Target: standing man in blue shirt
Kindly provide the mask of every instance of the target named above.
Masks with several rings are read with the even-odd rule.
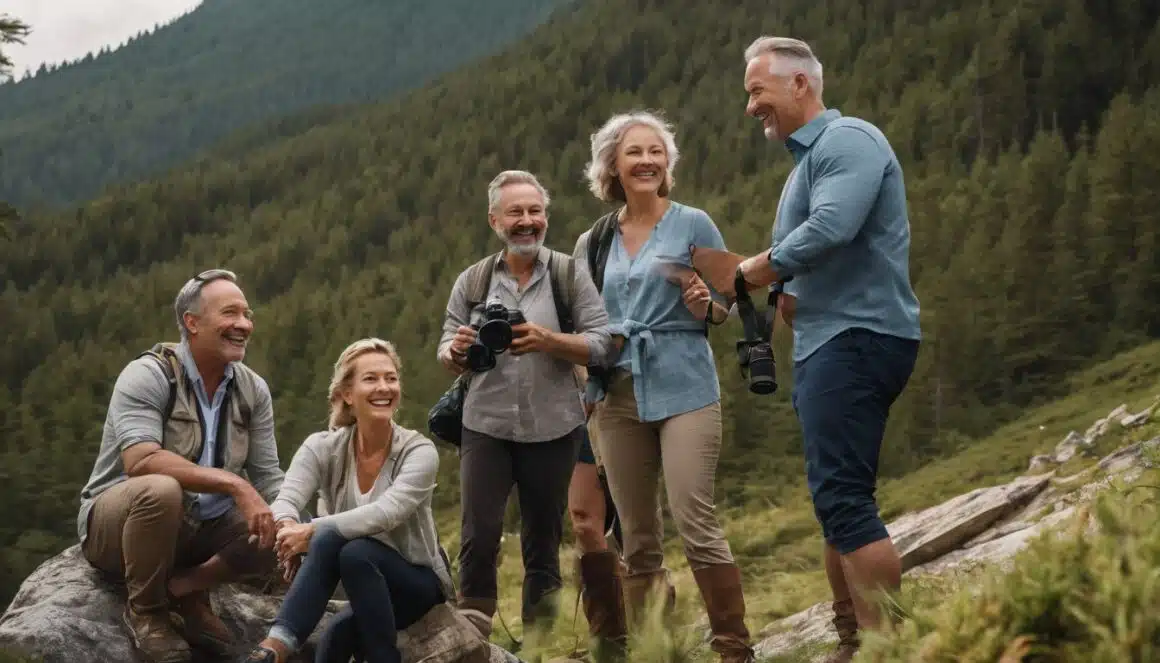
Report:
[[[803,430],[808,486],[826,543],[825,566],[832,590],[839,643],[830,663],[849,661],[859,647],[858,628],[877,628],[882,620],[872,592],[897,590],[901,582],[901,562],[877,509],[875,494],[879,455],[890,407],[908,382],[920,345],[919,304],[909,280],[909,225],[902,169],[886,137],[875,125],[824,107],[822,66],[806,43],[790,38],[760,37],[746,49],[745,89],[748,95],[747,114],[762,122],[767,139],[784,141],[795,163],[780,196],[770,249],[748,259],[711,248],[696,248],[692,263],[719,292],[732,295],[738,268],[749,290],[784,281],[784,292],[778,302],[783,318],[794,328],[794,406]]]

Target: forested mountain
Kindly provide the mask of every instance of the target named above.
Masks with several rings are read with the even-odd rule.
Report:
[[[176,338],[170,305],[180,283],[204,268],[223,265],[238,271],[258,317],[249,359],[272,386],[284,464],[306,434],[325,425],[325,388],[338,351],[355,338],[374,334],[398,343],[404,362],[404,424],[423,428],[427,410],[450,381],[433,357],[448,291],[459,270],[498,245],[486,222],[486,183],[504,167],[536,171],[554,194],[549,243],[565,250],[604,208],[580,182],[590,134],[611,112],[637,107],[661,108],[675,122],[683,151],[674,198],[710,212],[733,250],[750,253],[768,245],[775,204],[792,160],[781,145],[766,142],[756,121],[744,116],[742,49],[759,33],[789,34],[811,41],[826,68],[827,105],[880,124],[906,168],[913,232],[912,270],[922,303],[925,339],[916,373],[894,412],[882,468],[897,477],[989,430],[1035,400],[1051,396],[1064,373],[1160,332],[1160,199],[1152,183],[1160,181],[1160,6],[1131,0],[1000,3],[910,2],[703,0],[590,0],[494,58],[463,68],[408,96],[336,117],[285,141],[255,142],[232,158],[199,161],[164,177],[127,186],[69,213],[35,216],[0,247],[0,317],[8,322],[0,352],[1,499],[10,514],[0,525],[1,570],[22,577],[42,556],[72,541],[77,495],[91,467],[113,378],[128,360],[160,338]],[[779,334],[779,393],[751,396],[739,375],[732,346],[741,329],[733,323],[712,333],[724,394],[726,437],[718,484],[727,508],[778,501],[786,479],[801,474],[800,442],[789,404],[791,373],[785,335]],[[437,497],[441,509],[458,501],[454,455],[446,455]]]
[[[0,199],[18,205],[69,203],[90,198],[107,185],[155,175],[240,128],[315,107],[381,100],[491,52],[531,30],[569,0],[326,0],[206,0],[196,9],[156,30],[136,37],[120,49],[92,54],[75,63],[40,68],[33,77],[0,87]]]

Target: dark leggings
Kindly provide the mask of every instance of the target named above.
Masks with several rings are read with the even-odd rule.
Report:
[[[274,623],[291,631],[300,643],[305,642],[322,617],[327,603],[341,579],[350,604],[331,621],[323,634],[315,659],[316,663],[345,663],[353,657],[368,663],[400,663],[402,658],[396,644],[397,631],[406,628],[417,621],[433,607],[446,600],[439,578],[432,569],[408,562],[394,549],[372,538],[345,539],[334,528],[322,528],[313,535],[308,552],[287,594]]]

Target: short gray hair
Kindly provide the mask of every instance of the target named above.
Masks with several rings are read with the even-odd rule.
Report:
[[[819,96],[822,94],[824,81],[822,65],[806,42],[793,38],[769,36],[761,36],[753,41],[744,51],[744,59],[746,63],[761,55],[772,54],[777,55],[777,60],[771,64],[770,73],[789,75],[796,69],[804,73]],[[779,67],[779,63],[789,63]]]
[[[174,303],[174,309],[176,316],[176,321],[182,340],[188,340],[188,330],[184,322],[184,314],[188,312],[197,315],[201,314],[201,292],[206,285],[218,280],[227,280],[233,283],[237,283],[237,277],[234,272],[224,269],[210,269],[199,274],[186,282],[178,293]]]
[[[674,185],[673,172],[680,158],[672,126],[657,113],[646,111],[634,111],[614,115],[598,130],[591,135],[591,159],[584,170],[589,189],[597,199],[607,202],[626,200],[623,186],[614,174],[617,150],[626,132],[634,126],[646,126],[656,131],[666,149],[668,163],[664,180],[659,190],[660,196],[667,196]]]
[[[546,189],[531,172],[519,170],[506,170],[496,175],[489,184],[487,192],[488,198],[488,212],[494,212],[499,202],[500,192],[503,187],[513,184],[531,184],[538,190],[542,197],[545,211],[550,204],[550,197]]]

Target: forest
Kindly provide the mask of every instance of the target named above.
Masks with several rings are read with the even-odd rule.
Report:
[[[1160,5],[1130,0],[993,3],[730,0],[587,0],[493,56],[472,62],[418,89],[384,102],[350,107],[286,131],[257,132],[162,175],[112,187],[82,206],[26,212],[0,244],[0,317],[8,322],[0,351],[0,497],[11,514],[0,525],[0,600],[5,601],[35,564],[73,542],[77,499],[98,447],[109,389],[124,364],[157,340],[176,338],[171,303],[182,282],[203,269],[222,265],[237,271],[258,317],[248,360],[271,383],[284,465],[307,434],[325,426],[325,390],[335,356],[353,339],[374,334],[397,343],[404,363],[403,424],[423,429],[427,409],[451,382],[434,357],[449,287],[461,268],[499,246],[486,222],[486,183],[502,168],[525,168],[538,174],[553,193],[548,244],[565,250],[606,208],[587,193],[581,180],[590,135],[611,112],[634,108],[658,109],[674,122],[682,154],[673,198],[708,210],[733,250],[750,254],[768,245],[776,201],[792,162],[783,146],[765,141],[757,121],[744,116],[742,49],[760,33],[791,35],[810,41],[826,69],[826,105],[875,122],[887,133],[905,168],[912,226],[912,275],[921,301],[924,339],[917,370],[892,415],[882,467],[896,477],[963,446],[1058,392],[1064,376],[1160,333],[1160,193],[1151,184],[1160,180]],[[788,400],[792,374],[786,330],[777,331],[778,393],[766,397],[748,393],[732,348],[742,329],[735,321],[711,333],[723,389],[726,441],[717,484],[723,512],[760,507],[790,498],[783,487],[802,472],[801,442]],[[436,499],[443,513],[458,511],[455,455],[446,450]]]
[[[471,60],[488,55],[542,23],[565,0],[391,0],[329,0],[324,3],[301,0],[205,0],[192,11],[152,31],[137,35],[121,48],[91,53],[75,62],[41,66],[17,83],[0,84],[0,198],[18,206],[72,204],[92,198],[108,185],[131,182],[174,167],[235,132],[246,128],[270,137],[301,129],[318,114],[347,105],[386,99]],[[276,121],[308,111],[305,118],[289,126]]]

